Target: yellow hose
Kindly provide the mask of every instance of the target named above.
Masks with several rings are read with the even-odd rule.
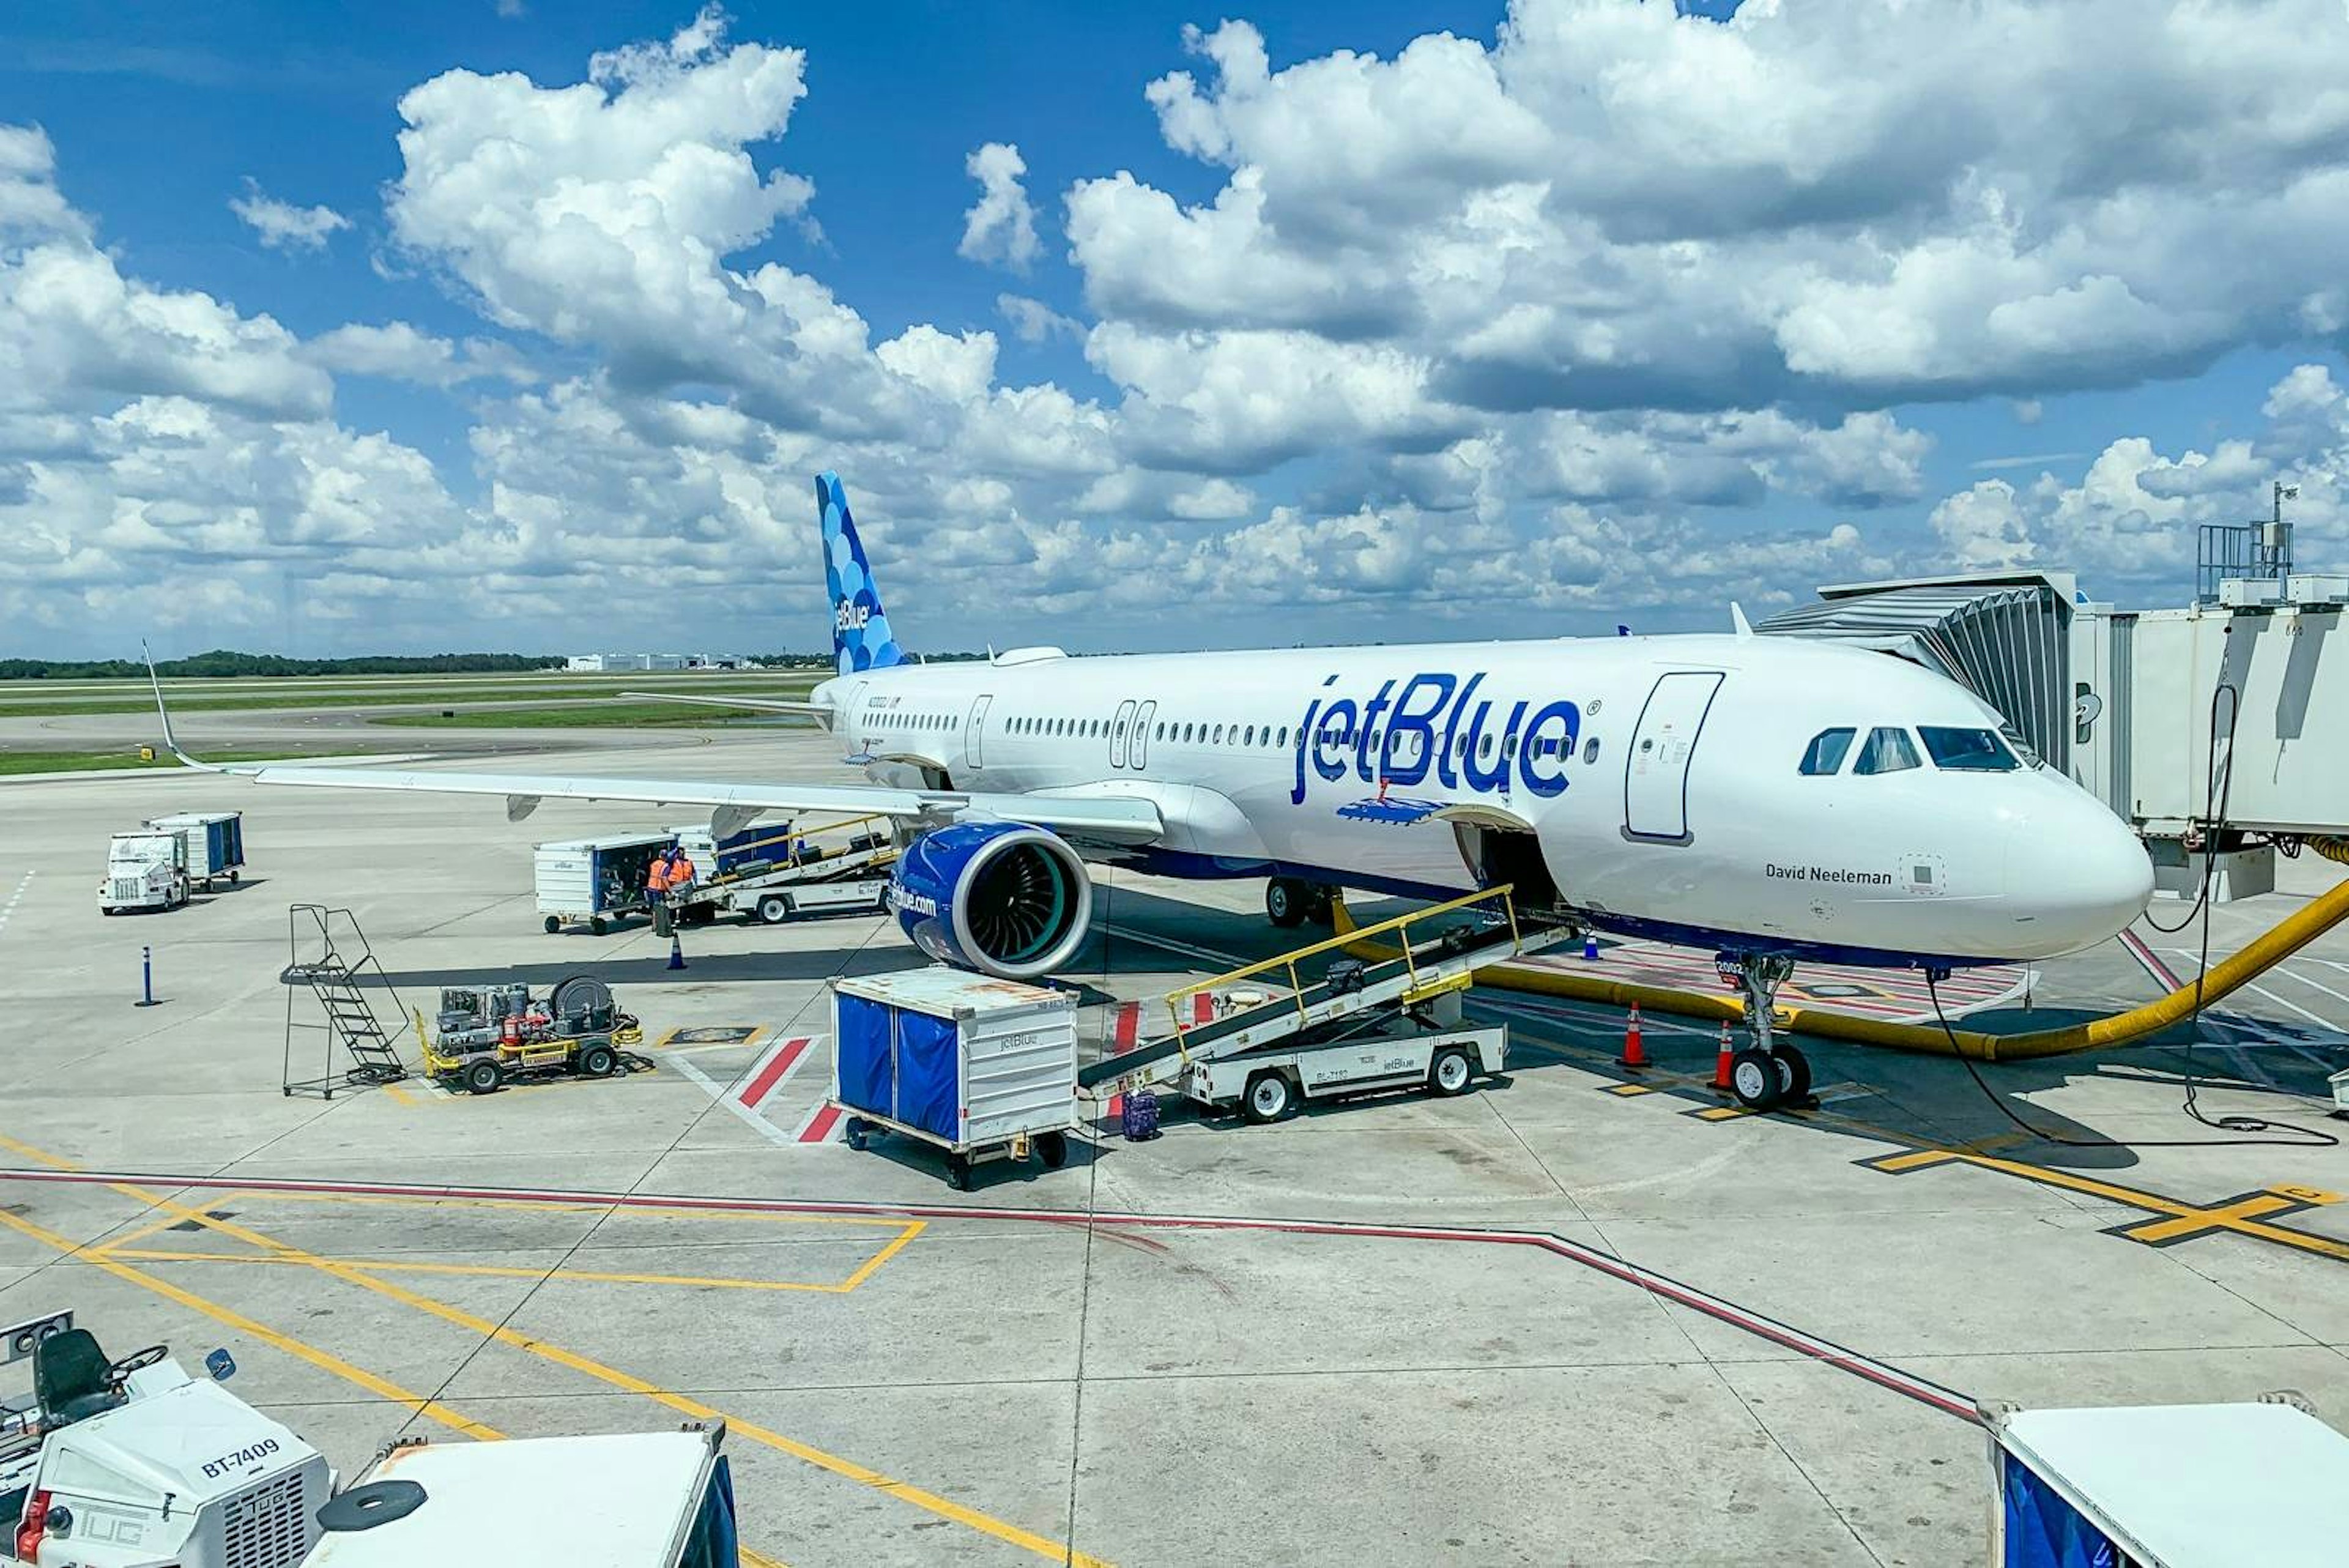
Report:
[[[2008,1035],[1889,1022],[1813,1009],[1783,1006],[1775,1012],[1779,1027],[1825,1039],[1930,1054],[1961,1055],[1986,1062],[2025,1060],[2126,1044],[2187,1020],[2198,1005],[2198,987],[2189,983],[2154,1002],[2124,1012],[2054,1029]],[[1479,982],[1503,989],[1547,994],[1719,1022],[1743,1020],[1742,1000],[1512,964],[1485,970]],[[2200,1006],[2215,1004],[2349,917],[2349,880],[2344,880],[2209,971],[2199,991]],[[2309,846],[2328,859],[2349,865],[2349,837],[2309,839]],[[1349,945],[1348,952],[1365,958],[1392,957],[1383,945],[1365,941]],[[1342,899],[1333,902],[1333,914],[1340,933],[1357,929]]]

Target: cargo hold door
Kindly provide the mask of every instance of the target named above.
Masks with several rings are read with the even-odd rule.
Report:
[[[1692,839],[1686,804],[1688,772],[1706,713],[1724,677],[1720,671],[1671,671],[1659,677],[1640,716],[1626,758],[1624,832],[1632,838],[1683,843]]]

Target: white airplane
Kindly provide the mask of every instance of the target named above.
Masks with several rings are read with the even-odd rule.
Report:
[[[1749,1104],[1799,1096],[1807,1067],[1767,1023],[1776,987],[1797,960],[1928,970],[2058,956],[2112,938],[2147,908],[2154,874],[2137,838],[2101,804],[2033,755],[1965,688],[1899,659],[1829,643],[1738,633],[1074,658],[1055,648],[1022,648],[980,662],[913,663],[895,641],[836,475],[816,479],[838,670],[802,703],[706,697],[708,703],[809,714],[839,738],[871,784],[823,785],[262,765],[219,768],[264,784],[502,794],[517,821],[546,796],[709,806],[721,836],[764,812],[883,814],[897,820],[905,843],[889,900],[905,934],[936,960],[1012,979],[1051,975],[1077,954],[1090,926],[1089,860],[1189,878],[1268,877],[1267,914],[1283,927],[1325,913],[1334,888],[1439,898],[1507,882],[1523,910],[1590,928],[1714,949],[1744,976],[1753,1037],[1733,1077]]]

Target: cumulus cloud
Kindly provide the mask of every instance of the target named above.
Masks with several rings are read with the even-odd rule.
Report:
[[[321,250],[331,234],[352,226],[348,218],[326,205],[299,206],[268,196],[251,177],[245,178],[245,194],[230,199],[230,209],[253,230],[265,247],[287,251]]]
[[[1040,249],[1032,208],[1021,181],[1028,171],[1016,145],[990,141],[971,151],[966,162],[967,172],[982,187],[979,198],[967,213],[957,254],[971,260],[999,263],[1018,272],[1028,272]]]
[[[98,623],[157,576],[202,564],[204,590],[174,603],[223,640],[268,623],[296,580],[306,616],[415,643],[459,612],[517,593],[675,582],[695,593],[699,624],[804,646],[822,628],[809,566],[809,471],[847,474],[898,618],[926,647],[983,642],[1012,589],[1073,646],[1261,639],[1278,607],[1280,641],[1431,626],[1513,631],[1715,623],[1730,597],[1758,610],[1829,579],[2033,562],[2152,586],[2185,572],[2197,522],[2235,518],[2273,474],[2301,482],[2303,540],[2342,535],[2349,417],[2326,351],[2349,331],[2349,292],[2329,263],[2349,234],[2348,21],[2331,0],[2148,12],[2127,0],[1829,9],[1749,3],[1725,24],[1631,0],[1516,0],[1495,33],[1281,61],[1245,20],[1186,35],[1188,55],[1133,90],[1181,177],[1092,165],[1063,191],[1031,195],[1020,151],[991,141],[971,152],[962,254],[1020,271],[1041,254],[1034,205],[1058,198],[1084,321],[1022,291],[996,296],[997,321],[868,319],[812,245],[818,196],[790,141],[809,61],[707,9],[665,37],[606,49],[564,77],[442,70],[404,94],[379,265],[388,287],[452,299],[409,305],[300,340],[257,306],[153,285],[61,192],[46,134],[0,126],[0,610],[45,637]],[[2191,374],[2230,350],[2281,343],[2309,348],[2256,413],[2215,408],[2194,448],[2128,435],[2094,452],[1938,453],[1909,404],[1980,399],[2002,430],[2064,391]],[[470,424],[460,455],[336,421],[336,380],[377,382],[359,407],[456,397]],[[275,202],[253,186],[244,200],[295,215],[280,245],[323,244],[342,215]],[[1019,385],[1016,343],[1081,348],[1071,376]],[[1927,491],[1937,455],[1972,484]]]

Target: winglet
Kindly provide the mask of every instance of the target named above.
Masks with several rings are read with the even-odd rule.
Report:
[[[1740,605],[1733,600],[1730,607],[1734,635],[1741,639],[1751,638],[1754,635],[1754,630]]]
[[[194,769],[217,773],[227,771],[216,765],[204,763],[191,756],[181,747],[175,737],[168,710],[161,691],[154,660],[146,641],[142,639],[141,646],[142,657],[147,666],[155,700],[165,746],[182,765]]]

